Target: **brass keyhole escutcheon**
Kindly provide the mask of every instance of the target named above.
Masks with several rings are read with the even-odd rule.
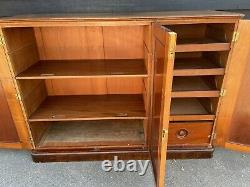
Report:
[[[182,139],[188,136],[189,133],[188,132],[186,129],[181,129],[177,132],[176,136],[177,134],[177,138]]]

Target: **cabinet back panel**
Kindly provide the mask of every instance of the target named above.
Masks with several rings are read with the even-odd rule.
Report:
[[[143,27],[141,26],[125,26],[123,27],[103,27],[104,48],[105,56],[106,59],[123,59],[144,58],[143,33],[144,35]]]
[[[165,26],[169,29],[177,33],[177,39],[190,38],[201,38],[205,36],[206,28],[206,24],[194,24],[192,25],[177,25],[169,26],[171,25]]]
[[[143,91],[143,78],[86,78],[82,79],[66,79],[62,80],[58,79],[50,80],[46,80],[46,84],[47,90],[49,95],[92,95],[115,94],[141,94]]]
[[[235,24],[209,24],[207,28],[206,35],[210,37],[219,41],[231,42],[232,40],[234,30],[235,26]]]
[[[188,25],[167,25],[166,27],[173,31],[177,33],[177,44],[180,41],[188,39],[201,39],[210,38],[217,41],[222,42],[229,42],[229,44],[232,40],[235,24],[194,24],[190,25],[186,24]]]
[[[125,26],[103,27],[100,26],[96,27],[51,27],[35,28],[35,34],[40,57],[41,60],[51,60],[74,59],[127,59],[144,58],[144,52],[143,45],[144,33],[143,26]]]
[[[42,28],[35,28],[35,33],[41,61],[42,60],[51,60],[72,59],[103,59],[104,57],[103,45],[102,28],[100,27],[46,27]]]

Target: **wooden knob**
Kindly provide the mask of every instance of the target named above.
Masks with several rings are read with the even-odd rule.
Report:
[[[185,129],[181,129],[177,132],[176,136],[177,134],[177,138],[182,139],[188,136],[188,131]]]

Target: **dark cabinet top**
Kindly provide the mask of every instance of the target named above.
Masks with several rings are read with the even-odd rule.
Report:
[[[239,19],[245,15],[238,13],[227,12],[221,11],[166,11],[164,12],[142,12],[120,13],[79,13],[69,14],[38,14],[24,15],[20,15],[9,17],[4,17],[0,18],[0,26],[15,26],[17,25],[22,26],[34,24],[35,25],[47,22],[75,22],[98,21],[140,21],[171,20],[175,19],[180,20],[184,18],[195,19]]]

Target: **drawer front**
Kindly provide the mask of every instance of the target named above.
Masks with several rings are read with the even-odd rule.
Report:
[[[204,146],[209,144],[210,143],[211,133],[212,135],[213,122],[176,122],[174,123],[170,123],[169,128],[169,136],[168,145],[171,146],[183,146],[187,145],[194,146]]]

